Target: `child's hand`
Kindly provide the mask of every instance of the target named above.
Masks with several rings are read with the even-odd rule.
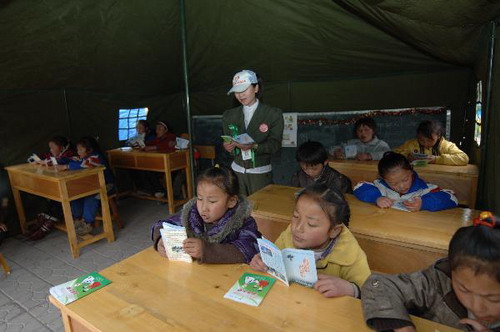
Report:
[[[243,144],[235,143],[236,147],[240,148],[242,151],[246,151],[252,149],[253,145],[254,144]]]
[[[370,153],[358,153],[356,156],[356,160],[362,161],[371,160],[372,160],[372,157]]]
[[[313,288],[320,292],[323,296],[327,297],[354,296],[354,292],[353,285],[349,282],[338,277],[329,275],[322,274],[318,274],[318,280],[315,284]]]
[[[415,327],[413,326],[406,326],[406,327],[395,329],[394,328],[394,332],[417,332]]]
[[[183,243],[183,247],[185,252],[191,256],[191,257],[199,259],[202,257],[203,249],[202,239],[191,238],[187,238]]]
[[[236,147],[236,143],[233,141],[229,142],[231,143],[224,142],[223,145],[224,149],[228,152],[232,152],[235,148]]]
[[[339,148],[334,151],[334,158],[337,159],[345,159],[344,153],[343,152],[341,148]]]
[[[436,156],[434,155],[430,155],[428,159],[429,159],[429,163],[432,164],[436,162]]]
[[[6,225],[4,223],[0,223],[0,231],[6,232],[8,230]]]
[[[422,201],[421,197],[413,197],[408,200],[404,201],[403,204],[411,211],[418,211],[420,210],[422,205]]]
[[[469,318],[464,318],[459,321],[460,323],[466,325],[464,324],[470,325],[474,330],[472,331],[486,332],[490,332],[492,331],[477,321]]]
[[[160,255],[161,256],[165,258],[169,258],[167,256],[165,247],[162,239],[160,239],[157,246],[157,250]]]
[[[394,201],[392,199],[385,197],[379,197],[376,201],[376,205],[381,208],[389,208],[393,205]]]
[[[260,253],[259,253],[255,255],[254,256],[249,264],[250,267],[254,270],[262,272],[266,272],[267,271],[267,267],[262,260]]]

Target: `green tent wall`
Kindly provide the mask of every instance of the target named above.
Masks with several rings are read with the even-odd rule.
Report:
[[[233,73],[246,67],[258,71],[264,79],[264,101],[288,111],[332,111],[444,105],[452,109],[452,140],[463,143],[462,147],[472,156],[478,155],[472,139],[476,80],[481,79],[487,91],[488,53],[492,22],[500,15],[500,2],[481,0],[443,1],[427,0],[399,1],[391,0],[294,0],[258,1],[224,0],[212,1],[186,0],[187,43],[192,115],[220,114],[232,104],[232,99],[226,95]],[[183,86],[179,8],[178,0],[129,2],[110,0],[65,1],[61,0],[33,1],[10,0],[0,2],[0,114],[1,127],[0,163],[4,166],[23,162],[31,152],[45,150],[48,138],[61,132],[75,139],[84,135],[98,135],[104,148],[117,146],[117,108],[148,106],[151,120],[166,118],[173,124],[176,132],[186,131],[187,121],[183,105]],[[500,67],[495,65],[489,114],[489,136],[484,138],[487,158],[484,176],[488,178],[480,188],[482,206],[500,212],[499,178],[494,174],[498,166],[499,136],[498,132],[500,93],[498,83]]]

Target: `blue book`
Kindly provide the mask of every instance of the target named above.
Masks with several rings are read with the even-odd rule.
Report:
[[[268,268],[267,272],[283,282],[288,286],[292,281],[308,287],[313,287],[317,280],[317,274],[314,253],[312,250],[307,250],[288,248],[281,250],[272,242],[264,238],[257,240],[262,259],[264,263]]]

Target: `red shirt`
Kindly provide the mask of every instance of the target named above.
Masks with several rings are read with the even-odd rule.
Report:
[[[168,132],[161,137],[157,137],[149,141],[145,142],[146,147],[147,146],[156,146],[156,150],[158,151],[165,152],[174,152],[175,150],[176,140],[176,136],[174,133]]]

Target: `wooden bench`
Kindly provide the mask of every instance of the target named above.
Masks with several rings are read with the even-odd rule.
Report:
[[[391,273],[411,272],[422,269],[430,265],[436,260],[447,255],[449,241],[457,229],[471,224],[471,219],[479,215],[480,211],[463,208],[457,208],[435,212],[422,211],[410,213],[393,209],[382,209],[372,204],[365,203],[358,200],[352,195],[346,195],[351,210],[350,229],[367,255],[371,269],[378,272]],[[256,219],[260,233],[273,242],[279,235],[289,225],[295,204],[295,193],[299,188],[277,185],[270,185],[249,196],[253,204],[252,216]]]

